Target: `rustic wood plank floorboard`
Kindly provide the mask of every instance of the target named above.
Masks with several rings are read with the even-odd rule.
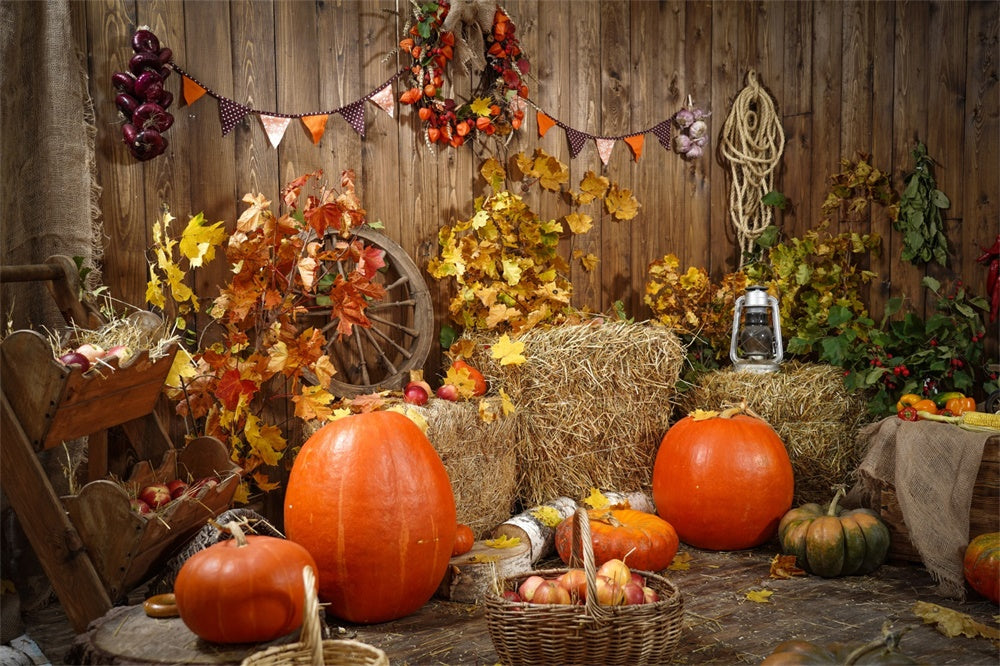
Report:
[[[666,572],[684,593],[686,615],[681,641],[673,662],[685,664],[758,664],[777,643],[793,637],[824,643],[845,641],[862,642],[878,637],[884,622],[891,621],[896,629],[909,628],[900,643],[903,651],[927,664],[999,664],[1000,656],[996,643],[982,638],[946,637],[914,615],[912,608],[915,601],[926,601],[968,614],[978,621],[996,628],[997,607],[972,595],[964,602],[936,596],[934,582],[922,566],[884,566],[871,576],[826,579],[810,576],[778,581],[769,577],[769,563],[775,552],[773,545],[749,551],[717,553],[682,547],[691,557],[689,570]],[[376,625],[339,624],[335,617],[326,618],[334,635],[364,641],[385,651],[394,665],[453,664],[487,665],[497,663],[497,656],[488,635],[482,607],[434,599],[417,613],[397,621]],[[74,636],[58,604],[27,616],[27,632],[54,664],[60,664]],[[757,588],[773,591],[768,604],[747,601],[746,593]],[[559,562],[542,562],[538,568],[560,567]]]

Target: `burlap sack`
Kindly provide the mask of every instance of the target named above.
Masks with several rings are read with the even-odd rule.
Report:
[[[910,539],[928,571],[938,583],[938,592],[944,596],[962,599],[966,595],[961,561],[969,538],[969,517],[974,486],[989,433],[967,431],[949,424],[926,421],[908,422],[893,416],[864,428],[859,434],[867,451],[858,471],[858,484],[852,492],[864,506],[878,507],[880,490],[894,487]]]

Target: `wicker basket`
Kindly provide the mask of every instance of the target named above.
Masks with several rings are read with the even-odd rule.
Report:
[[[659,602],[611,607],[599,605],[596,600],[596,571],[588,516],[585,510],[577,508],[574,529],[574,552],[582,544],[583,564],[587,580],[587,597],[583,605],[547,605],[508,601],[502,596],[505,591],[514,591],[530,574],[551,578],[564,573],[569,569],[554,569],[534,571],[496,581],[496,585],[484,597],[488,631],[501,662],[506,666],[537,664],[591,664],[633,666],[640,664],[661,664],[669,662],[680,638],[683,615],[683,598],[677,587],[665,578],[650,572],[639,572],[646,577],[646,584],[659,594]]]
[[[303,572],[306,594],[304,610],[304,620],[299,642],[285,645],[276,646],[254,653],[243,660],[241,666],[284,666],[288,665],[319,666],[389,666],[389,660],[383,651],[370,645],[355,640],[320,640],[321,635],[319,618],[320,610],[315,590],[315,577],[311,567],[305,567]]]

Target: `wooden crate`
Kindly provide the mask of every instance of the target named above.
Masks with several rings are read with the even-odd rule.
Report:
[[[1000,436],[993,436],[988,439],[985,445],[978,475],[974,486],[969,518],[970,526],[970,539],[983,533],[1000,531]],[[894,489],[890,487],[881,491],[880,504],[881,517],[888,526],[891,538],[889,561],[899,563],[922,563],[921,558],[909,538],[909,532],[905,523]]]
[[[147,461],[139,461],[126,483],[141,488],[155,482],[166,482],[176,478],[195,480],[213,477],[218,483],[203,487],[189,496],[173,500],[158,511],[141,516],[131,509],[129,496],[120,484],[109,480],[97,480],[86,484],[77,495],[63,496],[62,501],[111,599],[118,600],[148,578],[212,518],[228,509],[239,483],[239,468],[231,462],[226,447],[216,438],[202,437],[192,441],[181,451],[169,449],[160,466],[155,468]]]
[[[119,366],[117,360],[112,360],[110,368],[99,368],[87,373],[68,368],[54,358],[51,346],[45,337],[33,330],[19,330],[8,335],[0,346],[0,372],[3,376],[4,392],[18,416],[22,428],[36,451],[58,446],[63,442],[87,435],[143,417],[152,411],[172,363],[176,345],[164,356],[151,360],[147,351],[140,352]]]

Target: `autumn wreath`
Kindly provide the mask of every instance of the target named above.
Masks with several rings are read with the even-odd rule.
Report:
[[[458,147],[477,134],[506,136],[521,126],[524,116],[523,98],[528,97],[528,88],[524,81],[530,64],[522,52],[515,31],[515,26],[505,11],[493,2],[481,0],[456,0],[453,4],[447,1],[415,3],[414,16],[400,45],[401,50],[411,56],[413,62],[404,77],[409,88],[400,95],[400,102],[415,106],[426,130],[425,137],[429,146],[438,143]],[[443,95],[449,61],[454,59],[470,70],[483,72],[470,101],[460,103]]]

